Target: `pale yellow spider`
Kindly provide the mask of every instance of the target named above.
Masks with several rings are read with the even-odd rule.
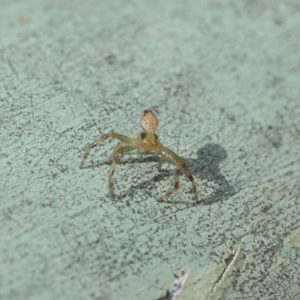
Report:
[[[160,161],[157,169],[160,171],[163,163],[166,159],[176,165],[174,189],[168,192],[163,196],[159,197],[157,201],[162,201],[177,191],[179,186],[179,177],[182,168],[183,170],[192,184],[193,191],[195,196],[195,201],[199,202],[196,185],[192,176],[184,160],[183,160],[172,151],[161,144],[155,132],[157,129],[159,122],[157,117],[151,110],[147,109],[143,113],[140,120],[140,124],[144,131],[144,132],[133,138],[115,133],[108,133],[104,135],[96,141],[88,146],[80,165],[83,169],[85,161],[89,154],[91,148],[93,148],[102,143],[109,138],[115,138],[121,141],[116,147],[111,155],[112,163],[109,174],[109,181],[110,191],[112,199],[115,199],[114,187],[112,177],[114,173],[119,156],[123,153],[135,150],[139,152],[149,152],[154,153],[154,156],[161,155]]]

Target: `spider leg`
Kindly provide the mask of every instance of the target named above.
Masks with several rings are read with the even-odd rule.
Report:
[[[195,197],[195,201],[197,202],[199,201],[198,192],[197,194],[197,189],[194,179],[185,162],[183,161],[182,165],[181,165],[183,170],[190,181],[191,181],[193,190]]]
[[[177,191],[179,187],[179,178],[181,170],[179,167],[177,167],[175,173],[175,178],[174,189],[169,191],[165,195],[158,198],[157,201],[162,202],[163,200],[171,195]]]
[[[134,144],[134,139],[130,138],[126,136],[115,133],[108,133],[104,135],[99,139],[88,146],[85,152],[82,160],[80,164],[80,168],[83,168],[84,166],[85,161],[87,158],[91,149],[103,143],[106,139],[110,138],[114,138],[119,139],[119,140],[128,144]]]
[[[158,167],[158,171],[161,171],[162,165],[165,160],[165,158],[162,154],[161,156]]]
[[[162,159],[167,159],[176,165],[175,180],[174,189],[168,192],[163,196],[158,198],[157,200],[161,202],[162,201],[177,191],[179,186],[179,179],[181,167],[190,181],[191,181],[193,190],[195,197],[195,201],[198,203],[199,199],[195,182],[193,177],[186,164],[184,160],[182,160],[179,156],[169,149],[165,147],[163,147],[161,151],[162,157],[159,166],[160,168],[162,163],[161,164]]]
[[[114,186],[112,177],[114,174],[118,160],[119,156],[123,153],[131,151],[136,149],[137,148],[133,145],[123,146],[118,145],[115,150],[114,149],[112,160],[113,158],[113,162],[110,169],[109,176],[109,185],[111,196],[113,200],[115,199]]]
[[[124,143],[119,143],[114,149],[110,156],[109,157],[107,161],[108,163],[112,161],[113,161],[113,159],[115,155],[116,152],[121,148],[125,146],[128,146],[128,144]]]

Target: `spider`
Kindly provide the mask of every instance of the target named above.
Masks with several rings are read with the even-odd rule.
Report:
[[[120,155],[126,152],[137,150],[138,153],[143,152],[151,152],[154,156],[161,155],[158,170],[160,171],[164,161],[168,160],[176,166],[175,177],[175,182],[173,190],[168,191],[165,195],[158,198],[157,201],[162,202],[166,198],[170,196],[178,190],[179,186],[179,177],[182,169],[191,182],[196,202],[199,202],[196,185],[194,179],[185,162],[185,161],[172,151],[162,145],[155,133],[158,127],[159,121],[156,115],[150,110],[148,109],[143,111],[140,121],[140,124],[144,132],[135,137],[131,137],[111,132],[103,135],[102,137],[88,146],[85,152],[79,168],[83,168],[91,149],[101,144],[109,138],[114,138],[122,141],[116,146],[111,155],[112,163],[109,174],[109,181],[110,193],[113,200],[116,198],[114,190],[113,179],[112,179]]]

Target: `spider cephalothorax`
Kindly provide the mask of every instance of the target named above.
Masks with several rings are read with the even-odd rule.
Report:
[[[115,199],[114,187],[113,184],[112,177],[114,173],[119,156],[123,153],[136,150],[139,152],[150,152],[157,156],[157,154],[161,156],[158,168],[160,171],[164,161],[168,160],[176,166],[174,189],[168,192],[163,196],[160,197],[156,200],[162,201],[177,191],[179,184],[179,178],[181,170],[182,169],[192,184],[193,190],[195,197],[195,201],[199,201],[196,185],[192,176],[184,160],[183,160],[175,153],[161,144],[155,132],[157,130],[159,122],[157,117],[151,110],[147,109],[143,113],[140,120],[140,124],[144,131],[134,138],[114,133],[108,133],[104,135],[98,140],[88,146],[80,165],[80,168],[83,168],[85,161],[89,154],[90,149],[102,143],[109,138],[115,138],[121,141],[114,150],[111,156],[113,162],[109,174],[109,182],[111,195],[112,199]]]

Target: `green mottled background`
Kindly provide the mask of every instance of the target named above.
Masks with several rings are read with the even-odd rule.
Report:
[[[256,0],[121,1],[97,0],[78,1],[0,0],[0,199],[0,300],[89,299],[122,300],[154,300],[163,296],[173,279],[173,273],[185,268],[190,274],[178,300],[226,299],[230,300],[247,299],[300,299],[300,84],[300,1]],[[158,113],[160,120],[159,136],[162,142],[186,160],[195,178],[202,201],[197,205],[193,203],[190,182],[182,175],[179,192],[166,203],[157,203],[156,199],[174,185],[174,166],[165,162],[162,173],[157,171],[157,159],[146,155],[140,159],[135,153],[122,158],[115,174],[117,201],[112,202],[109,196],[107,159],[117,142],[113,140],[92,151],[84,170],[79,170],[85,146],[111,130],[124,134],[136,134],[141,131],[138,124],[141,111],[151,107]],[[240,253],[233,267],[224,272],[227,258],[239,247]]]

